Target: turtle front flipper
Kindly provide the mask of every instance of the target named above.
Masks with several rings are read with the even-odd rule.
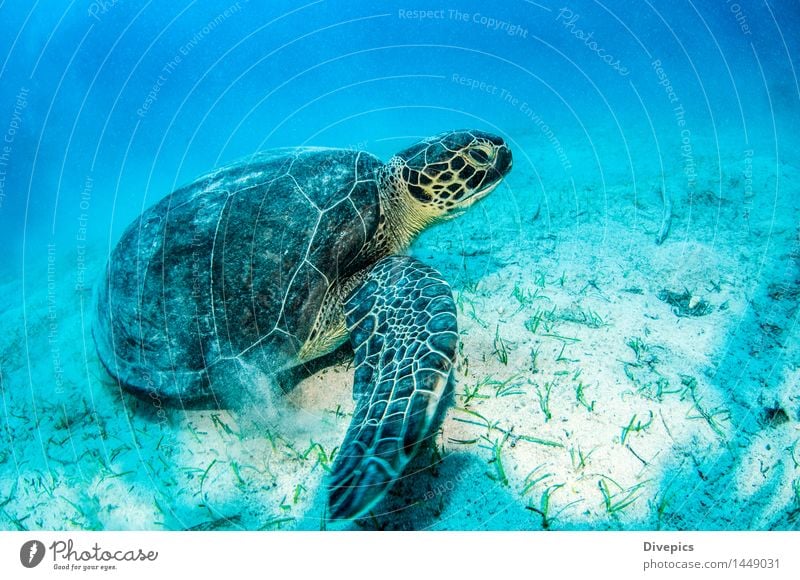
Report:
[[[361,286],[350,296],[345,305],[346,321],[355,355],[354,397],[356,401],[355,413],[332,469],[329,491],[330,517],[350,519],[362,515],[378,502],[398,479],[421,445],[438,426],[442,413],[438,413],[452,369],[458,338],[455,306],[450,287],[436,270],[413,258],[394,256],[378,261]]]

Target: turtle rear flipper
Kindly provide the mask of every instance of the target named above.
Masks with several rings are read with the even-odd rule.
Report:
[[[403,470],[425,440],[431,436],[443,414],[438,412],[450,377],[458,338],[455,306],[450,288],[436,270],[413,258],[395,256],[379,261],[364,282],[345,304],[346,321],[355,355],[354,397],[357,401],[354,416],[333,467],[329,488],[330,517],[350,519],[362,515],[378,502],[402,474]]]

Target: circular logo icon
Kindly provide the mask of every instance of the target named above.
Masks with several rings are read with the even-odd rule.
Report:
[[[20,550],[20,560],[23,566],[27,568],[33,568],[39,565],[42,561],[45,555],[45,547],[43,543],[37,540],[30,540],[23,544]]]

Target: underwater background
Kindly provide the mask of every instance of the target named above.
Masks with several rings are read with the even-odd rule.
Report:
[[[800,408],[797,309],[800,292],[800,83],[800,5],[776,0],[505,2],[147,2],[72,1],[0,3],[0,313],[0,529],[412,529],[491,530],[800,529]],[[442,272],[454,288],[461,332],[454,401],[436,441],[369,517],[352,523],[325,520],[325,475],[352,415],[352,370],[346,358],[305,378],[281,402],[281,421],[265,425],[242,411],[165,409],[125,395],[98,362],[91,334],[93,289],[123,229],[160,198],[205,172],[263,149],[307,145],[362,149],[385,160],[421,138],[456,128],[477,128],[503,136],[514,153],[514,169],[497,190],[466,215],[426,231],[410,251]]]

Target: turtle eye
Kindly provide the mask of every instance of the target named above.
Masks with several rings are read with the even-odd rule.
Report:
[[[489,149],[485,147],[473,147],[468,150],[469,155],[473,161],[480,165],[489,165],[494,157],[494,151]]]

